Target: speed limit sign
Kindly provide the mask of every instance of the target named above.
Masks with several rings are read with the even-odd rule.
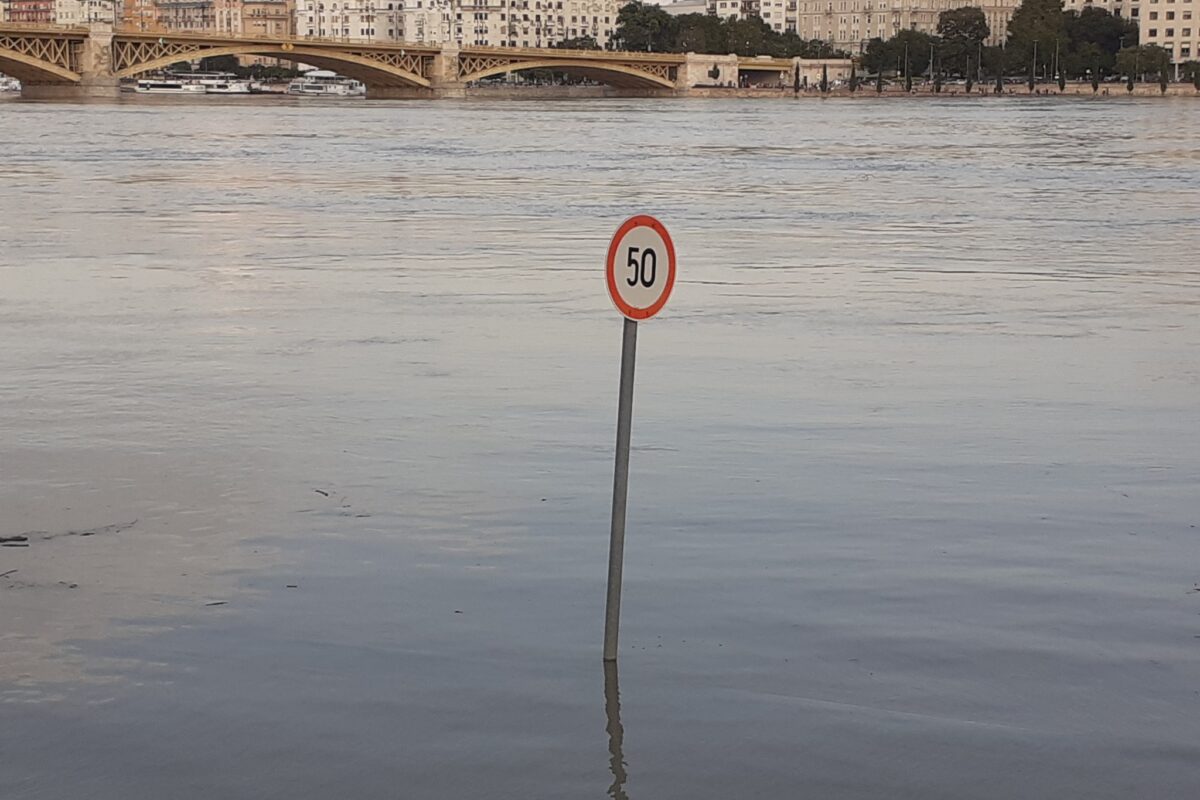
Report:
[[[676,258],[672,240],[663,224],[649,215],[636,215],[622,223],[610,243],[606,261],[606,281],[610,298],[624,317],[623,326],[613,492],[603,655],[605,661],[616,661],[618,646],[631,432],[638,322],[654,316],[664,307],[671,293],[676,278]]]
[[[606,278],[610,296],[619,311],[627,318],[635,321],[644,320],[654,316],[665,306],[674,285],[676,272],[674,244],[664,225],[652,216],[638,215],[628,219],[619,227],[610,244],[606,264]]]

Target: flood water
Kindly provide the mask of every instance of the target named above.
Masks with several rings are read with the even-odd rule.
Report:
[[[1183,100],[670,101],[0,104],[0,537],[27,536],[0,549],[0,798],[944,798],[1192,797],[1200,775],[1200,103]],[[640,329],[619,681],[600,660],[621,322],[605,294],[601,265],[610,234],[632,212],[654,212],[674,233],[680,275],[667,310]]]

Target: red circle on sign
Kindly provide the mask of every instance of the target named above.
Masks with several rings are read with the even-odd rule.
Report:
[[[610,297],[617,308],[624,316],[635,321],[647,319],[657,314],[665,305],[671,294],[675,280],[676,267],[675,252],[672,240],[664,225],[652,216],[646,215],[636,215],[626,220],[618,229],[610,243],[606,261],[606,280]],[[639,228],[649,228],[655,232],[667,250],[667,277],[661,293],[650,303],[644,306],[633,305],[623,296],[617,284],[616,263],[621,244],[629,234]]]

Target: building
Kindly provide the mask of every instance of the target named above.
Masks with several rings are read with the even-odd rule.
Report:
[[[294,12],[294,29],[298,35],[323,38],[342,38],[366,41],[383,41],[399,38],[396,34],[400,26],[400,9],[406,0],[385,3],[380,0],[297,0]],[[440,0],[407,0],[411,4],[433,3]]]
[[[241,28],[242,0],[213,0],[213,30],[217,33],[227,35],[237,35]]]
[[[1190,60],[1200,60],[1200,0],[1064,0],[1064,9],[1080,12],[1090,7],[1101,8],[1117,16],[1124,16],[1139,25],[1139,45],[1151,44],[1161,46],[1171,54],[1173,63],[1177,65]]]
[[[157,10],[157,26],[159,30],[169,32],[211,32],[215,31],[216,13],[214,0],[158,0],[156,4]]]
[[[294,4],[292,0],[242,0],[240,30],[246,36],[281,38],[294,35]]]
[[[56,16],[56,0],[8,0],[7,7],[7,21],[17,23],[54,24]]]
[[[61,25],[82,25],[99,22],[115,22],[116,6],[115,0],[54,0],[55,14],[54,23]]]
[[[551,47],[566,39],[589,37],[606,46],[616,22],[619,0],[387,0],[296,0],[295,29],[299,36],[346,38],[369,41],[397,41],[435,45]]]
[[[873,38],[890,39],[902,30],[910,29],[932,34],[936,33],[940,13],[969,6],[981,7],[988,21],[991,34],[986,44],[998,44],[1006,40],[1008,23],[1020,0],[992,0],[988,2],[965,2],[961,0],[798,0],[796,31],[801,38],[826,40],[843,50],[858,52],[864,48],[867,41]]]
[[[154,0],[123,0],[119,25],[121,30],[140,32],[150,32],[159,30],[157,19],[158,13]]]
[[[1139,24],[1139,45],[1158,45],[1168,51],[1174,64],[1200,59],[1200,0],[1142,0],[1127,4],[1129,17]]]
[[[991,34],[987,44],[999,44],[1007,38],[1007,25],[1021,0],[702,0],[685,0],[662,7],[671,14],[706,13],[722,18],[743,18],[757,16],[779,33],[792,32],[807,40],[823,40],[849,52],[860,52],[871,38],[888,39],[907,28],[935,34],[939,17],[943,11],[970,6],[981,7],[988,21]]]
[[[709,7],[709,0],[677,0],[677,2],[669,2],[661,4],[661,8],[669,14],[676,16],[688,14],[704,14],[708,13]]]

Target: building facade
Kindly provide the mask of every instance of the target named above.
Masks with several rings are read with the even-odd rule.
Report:
[[[1193,60],[1200,60],[1200,0],[1140,0],[1140,2],[1127,3],[1129,17],[1139,24],[1139,45],[1157,45],[1167,50],[1175,64]]]
[[[1139,45],[1151,44],[1161,46],[1171,54],[1172,62],[1178,65],[1189,60],[1200,60],[1200,0],[1064,0],[1064,9],[1080,12],[1090,7],[1104,9],[1115,15],[1125,17],[1139,25]]]
[[[156,3],[157,13],[157,26],[160,31],[169,32],[214,32],[216,19],[214,0],[160,0]]]
[[[567,39],[591,37],[602,47],[606,45],[616,24],[619,0],[386,0],[297,0],[295,30],[301,36],[344,38],[374,41],[402,41],[411,43],[492,46],[551,47]]]
[[[936,32],[939,16],[944,11],[970,6],[981,7],[988,21],[991,33],[987,44],[998,44],[1006,39],[1008,23],[1021,0],[702,0],[685,0],[662,7],[672,14],[706,13],[723,18],[742,18],[757,16],[778,33],[792,32],[807,40],[824,40],[847,52],[859,53],[871,38],[887,39],[906,29],[912,29],[932,34]]]
[[[115,0],[54,0],[55,16],[54,23],[62,25],[82,25],[98,22],[114,23],[117,17],[117,6]]]
[[[246,36],[281,38],[294,35],[294,0],[242,0],[240,30]]]
[[[119,24],[122,30],[141,32],[150,32],[159,30],[157,20],[158,12],[154,0],[123,0]]]
[[[6,7],[6,21],[17,23],[48,24],[54,24],[56,15],[56,0],[8,0]]]

